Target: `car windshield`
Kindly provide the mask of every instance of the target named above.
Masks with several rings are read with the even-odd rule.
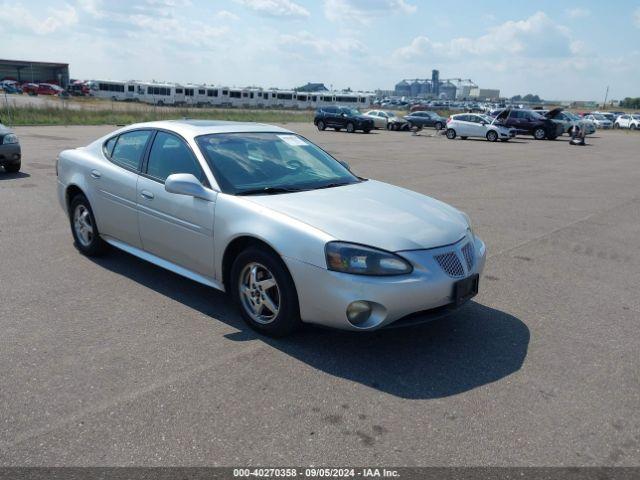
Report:
[[[571,112],[566,112],[565,110],[564,115],[567,117],[571,120],[576,121],[580,120],[580,117],[579,117],[575,114]]]
[[[356,183],[362,181],[339,162],[321,149],[300,136],[290,133],[260,133],[231,133],[203,135],[196,139],[223,192],[237,195],[281,193],[330,187]]]
[[[344,107],[343,107],[340,109],[341,113],[346,113],[350,115],[355,116],[361,115],[361,113],[356,109]]]
[[[495,120],[494,119],[486,115],[477,115],[481,120],[487,122],[487,123],[491,123]]]
[[[607,119],[604,115],[600,114],[592,114],[593,117],[597,120],[607,120]]]
[[[382,112],[389,118],[391,118],[395,117],[395,114],[393,112],[385,111],[386,112]]]

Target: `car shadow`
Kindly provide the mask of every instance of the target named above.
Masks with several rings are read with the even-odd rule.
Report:
[[[31,175],[27,173],[21,171],[13,173],[7,172],[5,171],[3,167],[0,167],[0,181],[4,180],[8,180],[25,178],[29,178]]]
[[[525,144],[530,143],[530,141],[522,139],[516,139],[512,138],[505,142],[501,141],[491,142],[488,141],[484,138],[467,138],[467,139],[463,141],[472,142],[482,142],[486,143],[509,144]]]
[[[289,337],[274,339],[258,334],[245,324],[227,296],[221,292],[181,277],[121,251],[112,248],[107,255],[92,260],[102,267],[128,278],[211,317],[213,321],[221,320],[239,331],[224,336],[230,340],[239,342],[260,341],[314,368],[333,376],[358,383],[398,397],[410,399],[426,399],[448,397],[500,380],[519,370],[526,358],[530,337],[529,329],[521,320],[505,312],[472,301],[449,315],[422,325],[364,333],[340,331],[307,326]]]

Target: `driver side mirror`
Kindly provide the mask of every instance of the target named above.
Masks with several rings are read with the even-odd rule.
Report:
[[[192,174],[181,173],[168,176],[165,181],[165,191],[176,194],[190,196],[208,201],[215,201],[216,197],[216,193],[204,187],[200,181]]]

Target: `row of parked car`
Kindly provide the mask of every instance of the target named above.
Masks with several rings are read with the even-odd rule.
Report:
[[[338,106],[328,106],[317,109],[314,119],[314,123],[320,131],[330,128],[340,131],[354,132],[359,130],[367,133],[376,128],[385,128],[389,130],[419,130],[426,127],[431,127],[437,130],[444,130],[448,139],[475,137],[483,137],[490,141],[507,141],[517,135],[529,135],[538,140],[548,139],[553,140],[566,133],[572,135],[576,127],[587,135],[595,133],[597,126],[595,122],[559,108],[550,110],[502,109],[487,114],[470,112],[451,115],[448,119],[433,111],[416,111],[402,117],[391,111],[379,110],[371,110],[363,113],[353,108]]]
[[[21,83],[11,80],[3,80],[0,84],[0,91],[9,94],[18,94],[41,95],[64,96],[69,95],[66,91],[58,85],[50,83],[37,83],[27,82]]]

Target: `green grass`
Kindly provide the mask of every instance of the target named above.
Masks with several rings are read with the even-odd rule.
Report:
[[[159,120],[187,118],[196,119],[207,119],[270,123],[313,122],[313,111],[267,110],[177,108],[149,108],[134,110],[91,109],[75,109],[51,107],[42,108],[26,106],[0,110],[0,117],[5,124],[13,126],[28,125],[117,125]]]

